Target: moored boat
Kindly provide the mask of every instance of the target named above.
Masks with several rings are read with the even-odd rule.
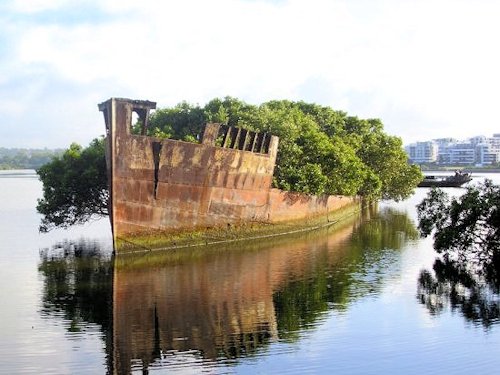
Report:
[[[457,171],[454,175],[450,176],[442,176],[426,175],[422,181],[418,185],[418,187],[460,187],[464,184],[472,180],[471,174],[461,171]]]

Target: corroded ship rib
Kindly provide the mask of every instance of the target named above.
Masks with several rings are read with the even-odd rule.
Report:
[[[207,124],[200,143],[194,143],[146,136],[149,111],[156,108],[156,103],[148,101],[113,98],[98,105],[104,115],[107,138],[106,156],[110,194],[110,215],[115,249],[119,251],[123,242],[151,233],[167,235],[219,228],[248,223],[278,223],[316,217],[358,202],[354,197],[332,196],[313,196],[282,191],[271,187],[278,146],[278,137],[263,133],[257,133],[242,129],[215,124]],[[141,135],[131,134],[132,118],[134,111],[138,116],[142,126]]]

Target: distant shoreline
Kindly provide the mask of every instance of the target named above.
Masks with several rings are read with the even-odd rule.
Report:
[[[498,168],[494,168],[496,169],[467,169],[468,171],[478,173],[476,172],[487,173],[500,173],[500,169]]]
[[[21,171],[35,171],[36,173],[36,168],[0,168],[0,172],[4,172]]]
[[[500,173],[500,168],[492,168],[470,167],[461,167],[455,166],[453,167],[435,167],[427,169],[422,168],[422,173],[432,172],[436,171],[443,172],[453,172],[457,170],[459,170],[474,173]]]

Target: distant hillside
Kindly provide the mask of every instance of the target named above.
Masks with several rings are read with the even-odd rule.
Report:
[[[12,148],[4,148],[0,147],[0,170],[11,169],[36,169],[48,162],[55,156],[62,154],[64,150],[62,149],[34,149]]]

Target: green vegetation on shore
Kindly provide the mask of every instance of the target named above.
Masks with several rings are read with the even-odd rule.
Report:
[[[74,143],[59,157],[54,158],[51,162],[39,168],[37,172],[43,184],[43,198],[38,200],[37,211],[43,215],[39,230],[45,232],[57,227],[65,228],[75,224],[81,224],[93,218],[108,215],[108,199],[109,195],[107,183],[107,175],[104,146],[104,138],[94,139],[86,149]]]
[[[458,197],[451,197],[441,189],[432,189],[427,196],[417,207],[419,222],[419,229],[423,237],[433,234],[435,251],[443,255],[445,262],[451,263],[458,268],[469,272],[471,266],[475,267],[474,271],[478,271],[490,280],[495,280],[497,284],[500,279],[500,185],[493,184],[491,180],[486,179],[482,184],[467,186],[464,194]]]
[[[386,134],[380,119],[361,119],[331,108],[314,104],[284,100],[267,102],[260,105],[252,105],[231,97],[212,100],[202,107],[184,102],[170,108],[159,109],[150,116],[148,135],[158,137],[194,141],[199,140],[206,122],[216,122],[260,132],[268,132],[280,138],[277,161],[273,181],[274,187],[284,190],[319,195],[323,194],[358,195],[370,200],[387,199],[402,200],[409,196],[422,177],[419,167],[409,164],[400,138]],[[94,140],[87,149],[74,144],[63,155],[44,166],[39,174],[44,186],[44,196],[39,202],[37,210],[44,215],[41,230],[83,222],[92,217],[106,214],[107,189],[103,140]],[[78,179],[78,184],[72,183],[72,178]],[[74,175],[74,170],[78,171],[80,178]],[[96,203],[96,196],[103,201]],[[89,154],[92,158],[86,159]]]
[[[48,149],[37,149],[15,148],[8,148],[0,147],[0,170],[15,169],[37,169],[43,165],[50,162],[52,158],[62,154],[64,150],[58,149],[54,150]]]
[[[447,171],[445,172],[451,171],[462,170],[470,172],[495,173],[500,173],[500,165],[496,164],[494,165],[476,166],[470,165],[449,165],[427,164],[420,164],[419,167],[423,172],[432,171]]]
[[[481,324],[487,329],[499,320],[500,312],[500,186],[493,184],[491,180],[486,179],[484,183],[467,187],[465,193],[459,196],[450,196],[441,189],[432,189],[424,200],[418,205],[419,229],[422,236],[434,235],[434,250],[443,256],[436,259],[432,270],[422,270],[419,277],[417,297],[429,310],[435,316],[448,306],[453,312],[457,311],[469,321]]]

